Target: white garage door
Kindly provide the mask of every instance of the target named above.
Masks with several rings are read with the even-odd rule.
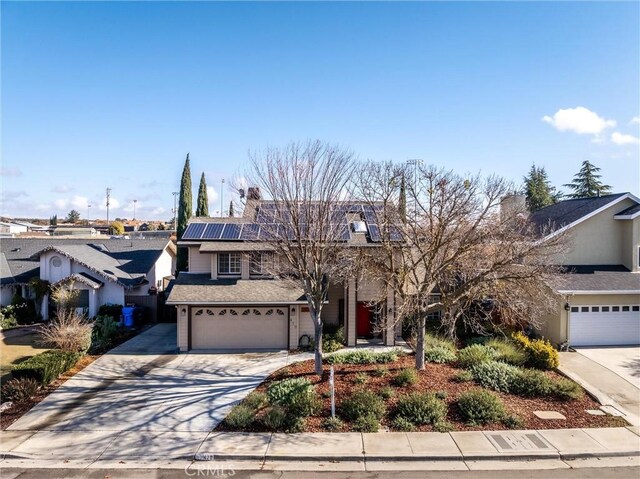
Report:
[[[572,306],[569,318],[569,342],[571,346],[599,346],[632,345],[640,344],[640,307],[628,305],[606,305],[602,306]]]
[[[272,349],[288,349],[288,326],[287,309],[283,307],[271,307],[267,308],[251,307],[209,308],[192,308],[191,313],[191,349],[230,349],[249,350]]]

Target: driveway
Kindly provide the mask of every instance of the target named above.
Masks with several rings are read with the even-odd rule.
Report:
[[[28,413],[7,429],[13,431],[84,431],[105,432],[109,431],[190,432],[209,432],[221,421],[234,403],[242,399],[273,371],[288,364],[287,352],[244,354],[176,354],[176,324],[159,324],[103,356],[65,383]]]
[[[640,347],[636,346],[629,346],[625,347],[577,348],[578,353],[594,361],[617,374],[635,386],[640,388]]]

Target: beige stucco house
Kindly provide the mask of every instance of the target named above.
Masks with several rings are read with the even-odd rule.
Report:
[[[294,349],[314,336],[314,329],[304,291],[290,282],[269,275],[266,266],[272,253],[268,242],[262,240],[260,210],[267,203],[259,201],[243,211],[241,218],[192,218],[177,246],[188,249],[188,271],[180,273],[170,291],[166,304],[175,306],[177,310],[178,346],[180,351],[201,350],[233,350]],[[328,297],[322,313],[323,321],[327,325],[344,327],[346,343],[354,346],[361,337],[391,346],[395,343],[392,296],[387,298],[380,284],[354,279],[345,284],[330,282]],[[367,214],[368,205],[352,203],[344,207],[345,222],[349,227],[344,242],[355,247],[377,247],[376,226],[373,222],[374,215]],[[355,226],[348,218],[363,219]]]
[[[630,193],[623,193],[590,198],[566,200],[542,209],[531,215],[531,220],[540,227],[550,226],[552,230],[548,237],[565,232],[569,237],[569,251],[557,261],[565,267],[565,274],[559,275],[552,285],[558,297],[558,311],[548,317],[541,333],[555,343],[567,342],[571,346],[640,345],[640,199]]]

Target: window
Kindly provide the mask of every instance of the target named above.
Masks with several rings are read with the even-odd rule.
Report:
[[[633,306],[632,309],[633,312],[639,312],[640,310],[640,306]]]
[[[585,307],[581,307],[581,312],[589,312],[589,307],[587,306],[583,306]]]
[[[250,255],[250,275],[263,275],[268,274],[272,259],[272,253],[255,252],[251,252]]]
[[[618,312],[620,311],[620,307],[618,306],[612,306],[612,311],[614,312]]]
[[[571,308],[571,312],[579,312],[579,308],[574,306],[572,307]]]
[[[220,253],[218,256],[218,274],[241,274],[241,253]]]
[[[79,290],[78,303],[77,302],[78,308],[89,308],[89,290],[83,289]]]
[[[609,306],[603,306],[602,308],[602,312],[609,312],[610,309]]]
[[[628,312],[630,310],[629,307],[630,306],[623,306],[622,309],[623,312]]]
[[[600,308],[598,306],[594,306],[593,308],[592,306],[592,312],[599,312]]]

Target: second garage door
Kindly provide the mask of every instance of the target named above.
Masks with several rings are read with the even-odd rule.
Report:
[[[288,349],[288,320],[286,307],[252,307],[208,308],[192,308],[191,313],[191,349],[197,350],[216,349],[222,350],[227,349],[244,350],[279,349]]]
[[[572,306],[569,318],[569,342],[571,346],[604,346],[633,345],[640,344],[640,307],[628,305],[606,305],[602,306]]]

